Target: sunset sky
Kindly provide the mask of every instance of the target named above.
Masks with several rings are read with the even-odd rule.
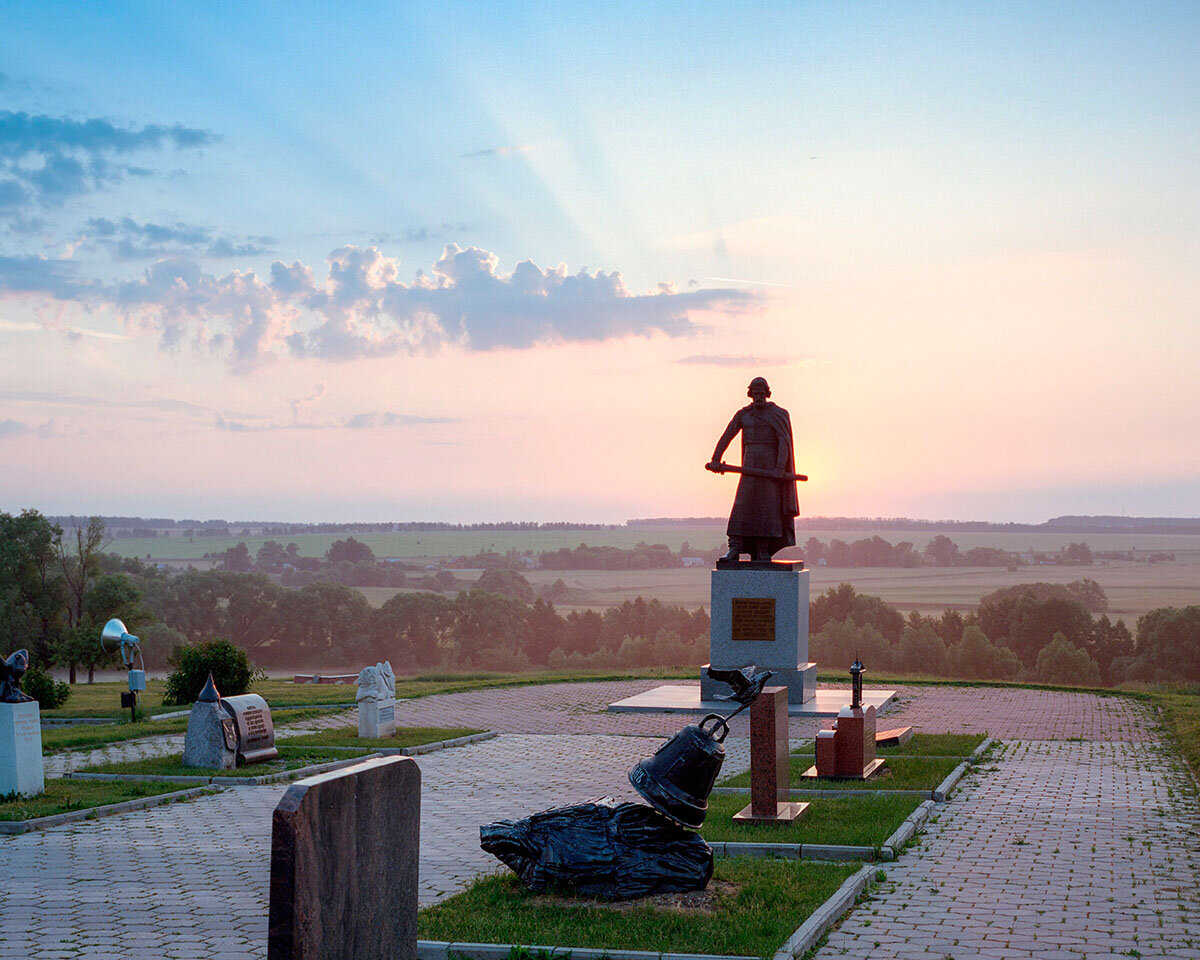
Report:
[[[735,482],[701,469],[753,376],[764,375],[795,424],[802,513],[1036,521],[1064,513],[1200,516],[1200,6],[1188,3],[822,4],[173,4],[3,3],[0,24],[0,510],[266,520],[587,520],[727,514]]]

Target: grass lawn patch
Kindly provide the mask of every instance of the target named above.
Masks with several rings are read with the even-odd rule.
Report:
[[[106,744],[169,734],[178,734],[186,731],[188,717],[182,717],[159,721],[142,720],[135,723],[129,722],[127,714],[124,721],[112,725],[94,726],[77,725],[46,727],[42,729],[42,748],[44,754],[53,754],[67,750],[101,746]],[[318,710],[298,710],[272,716],[274,724],[290,723],[327,715],[328,711]]]
[[[1194,777],[1200,781],[1200,688],[1194,688],[1152,693],[1152,699],[1161,711],[1162,719],[1172,739],[1187,763]]]
[[[144,782],[111,782],[79,781],[49,777],[45,782],[45,792],[37,797],[27,798],[16,798],[11,795],[0,797],[0,821],[19,821],[55,815],[76,810],[102,806],[180,790],[179,784]]]
[[[809,798],[810,806],[800,820],[789,824],[733,824],[731,817],[749,803],[749,796],[717,795],[709,798],[709,810],[700,834],[710,842],[802,843],[862,846],[880,846],[922,802],[919,797],[887,796]]]
[[[904,745],[877,748],[877,755],[886,757],[890,756],[921,757],[938,756],[966,758],[986,739],[986,734],[930,734],[914,733],[913,737]],[[797,754],[813,755],[813,744],[810,740],[804,747],[793,752]],[[877,728],[882,729],[884,725],[877,723]]]
[[[789,758],[791,787],[818,790],[858,790],[867,791],[890,790],[933,790],[962,762],[960,757],[943,757],[889,758],[883,768],[868,780],[805,778],[801,775],[815,764],[814,755],[793,755]],[[747,771],[721,781],[720,786],[749,788],[751,774]]]
[[[410,727],[397,727],[394,737],[376,738],[358,738],[357,727],[347,727],[328,729],[280,741],[290,746],[306,746],[319,747],[323,746],[385,748],[402,748],[442,741],[484,732],[476,728]]]
[[[281,756],[275,760],[242,766],[229,770],[189,767],[183,766],[181,754],[131,761],[123,761],[97,765],[81,769],[83,773],[127,774],[153,776],[214,776],[247,777],[263,776],[317,764],[350,759],[356,756],[364,756],[371,752],[365,749],[355,752],[323,750],[315,747],[295,747],[282,744],[276,744]]]
[[[644,901],[611,905],[592,900],[578,901],[568,896],[529,893],[513,873],[480,878],[462,893],[418,914],[418,937],[428,940],[737,955],[770,958],[799,925],[858,868],[858,864],[825,864],[743,858],[717,860],[709,908],[692,910],[655,906]]]

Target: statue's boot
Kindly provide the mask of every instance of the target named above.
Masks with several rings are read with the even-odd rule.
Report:
[[[721,559],[726,561],[733,562],[739,561],[742,551],[742,543],[740,538],[729,537],[729,550]]]

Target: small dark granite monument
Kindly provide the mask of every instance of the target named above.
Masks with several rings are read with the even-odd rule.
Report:
[[[852,684],[852,702],[840,710],[834,729],[818,731],[815,743],[816,764],[803,773],[803,777],[865,780],[878,773],[886,761],[876,757],[876,710],[874,706],[862,707],[862,677],[866,670],[857,658],[850,669]]]
[[[792,822],[800,818],[810,805],[805,802],[790,802],[790,773],[788,731],[788,692],[786,687],[770,686],[753,702],[750,713],[751,727],[750,749],[751,753],[751,803],[733,816],[734,823]]]
[[[363,960],[367,958],[416,959],[421,774],[413,759],[393,756],[369,759],[349,767],[297,781],[289,787],[273,813],[267,960]]]

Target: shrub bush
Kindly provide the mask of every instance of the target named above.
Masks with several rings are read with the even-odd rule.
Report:
[[[182,647],[171,661],[177,668],[167,677],[164,704],[186,705],[194,702],[203,688],[211,671],[218,690],[223,697],[246,693],[255,681],[265,679],[265,673],[253,667],[245,651],[223,638],[211,641]]]
[[[69,698],[71,694],[71,689],[69,684],[65,682],[55,681],[51,675],[38,666],[29,668],[21,681],[21,686],[25,693],[35,698],[42,709],[52,709],[62,706]]]

